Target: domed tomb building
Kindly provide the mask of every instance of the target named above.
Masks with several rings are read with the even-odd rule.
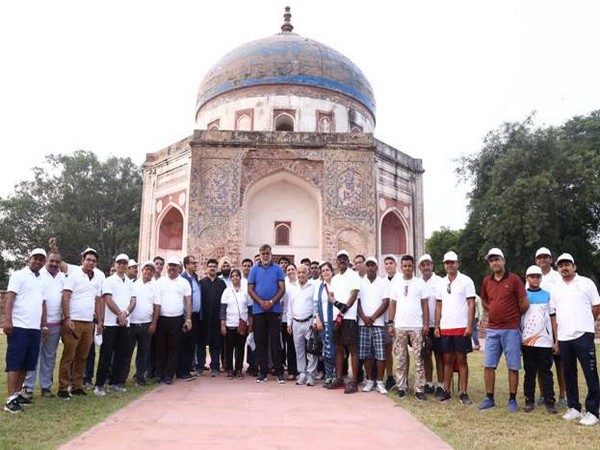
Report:
[[[140,259],[195,254],[203,264],[210,257],[229,256],[235,265],[256,254],[261,243],[270,243],[275,256],[287,256],[298,262],[305,257],[315,260],[333,259],[338,250],[345,249],[352,255],[422,254],[424,249],[423,223],[422,162],[375,138],[376,104],[371,85],[359,68],[346,57],[328,46],[294,33],[287,7],[280,33],[242,45],[226,55],[207,73],[198,90],[196,110],[196,129],[191,136],[147,156],[143,168],[143,193],[139,253]]]

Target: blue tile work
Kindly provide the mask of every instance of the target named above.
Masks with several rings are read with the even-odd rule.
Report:
[[[285,33],[247,43],[235,49],[226,55],[213,66],[206,75],[198,91],[197,105],[198,109],[209,100],[234,89],[261,85],[284,84],[292,84],[319,87],[341,93],[354,99],[364,105],[375,116],[376,106],[372,87],[360,69],[346,57],[328,46],[292,33]]]

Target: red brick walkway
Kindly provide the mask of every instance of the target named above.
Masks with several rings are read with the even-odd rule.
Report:
[[[214,449],[319,448],[388,448],[401,449],[406,448],[449,449],[448,445],[390,399],[375,392],[344,395],[342,391],[327,391],[318,385],[314,387],[297,386],[291,382],[281,387],[271,376],[266,384],[258,385],[249,376],[244,380],[227,380],[224,376],[214,379],[205,374],[190,383],[178,382],[171,386],[161,386],[126,407],[65,445],[62,449],[126,449],[209,448]]]

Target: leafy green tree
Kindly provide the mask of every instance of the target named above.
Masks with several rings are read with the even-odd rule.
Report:
[[[8,275],[9,265],[8,263],[0,253],[0,290],[5,290],[7,287],[9,279],[9,273]]]
[[[533,263],[535,250],[541,246],[548,246],[556,256],[563,252],[573,253],[580,272],[594,277],[600,268],[598,249],[600,226],[600,110],[587,116],[575,117],[559,127],[534,127],[532,117],[520,123],[507,123],[488,134],[479,153],[460,159],[457,171],[462,180],[470,182],[473,187],[470,193],[470,216],[459,242],[463,258],[462,266],[473,277],[486,271],[484,256],[490,247],[500,247],[505,252],[508,267],[522,274],[528,265]]]
[[[142,182],[140,168],[129,158],[111,157],[101,162],[93,152],[77,151],[71,155],[47,155],[44,165],[33,169],[33,178],[16,184],[14,194],[0,200],[0,243],[3,249],[13,255],[16,262],[23,264],[29,249],[40,246],[46,248],[49,238],[56,237],[64,259],[75,264],[79,262],[79,253],[89,245],[99,251],[100,267],[105,269],[116,254],[123,251],[131,255],[137,255]]]
[[[444,276],[445,273],[442,262],[443,256],[447,251],[454,251],[459,254],[459,258],[461,257],[459,249],[459,240],[462,234],[463,230],[453,230],[443,226],[442,228],[431,233],[430,238],[426,240],[426,250],[432,257],[435,263],[435,272],[439,275]]]

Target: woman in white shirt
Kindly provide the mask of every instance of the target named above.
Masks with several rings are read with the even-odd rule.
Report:
[[[230,274],[230,279],[232,283],[231,287],[226,288],[221,297],[221,309],[220,313],[221,325],[221,333],[224,338],[225,350],[225,364],[228,369],[228,378],[233,379],[236,375],[238,379],[243,379],[243,374],[242,369],[244,354],[244,348],[252,306],[246,291],[241,285],[241,272],[237,269],[233,269]],[[235,354],[235,371],[233,370],[234,366],[234,352]]]

